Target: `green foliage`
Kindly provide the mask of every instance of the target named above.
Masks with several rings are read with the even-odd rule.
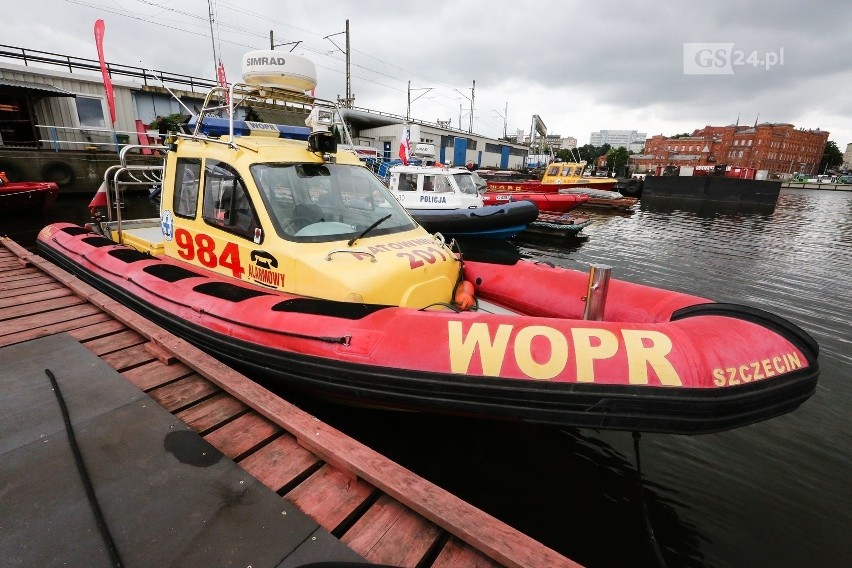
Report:
[[[621,147],[610,149],[607,153],[607,164],[611,171],[622,173],[624,171],[624,167],[627,165],[629,157],[629,153],[625,147],[621,146]]]
[[[821,172],[832,169],[843,163],[843,155],[834,141],[827,141],[824,150],[822,159],[818,171]]]
[[[155,118],[149,125],[149,129],[159,129],[160,123],[165,122],[168,126],[168,132],[175,132],[179,130],[180,125],[183,121],[183,116],[179,113],[173,113],[168,115]]]

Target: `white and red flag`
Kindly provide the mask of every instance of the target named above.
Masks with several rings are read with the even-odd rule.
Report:
[[[411,154],[411,147],[410,143],[411,133],[411,129],[409,125],[405,125],[403,128],[399,150],[399,156],[404,165],[408,165]]]
[[[90,203],[88,208],[91,215],[96,215],[98,208],[105,208],[108,206],[107,197],[107,184],[105,180],[100,186]]]

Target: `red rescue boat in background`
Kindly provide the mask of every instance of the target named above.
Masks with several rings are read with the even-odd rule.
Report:
[[[59,188],[55,182],[10,182],[4,172],[0,172],[0,211],[7,213],[23,213],[28,214],[45,212],[53,206],[58,196]]]
[[[591,198],[584,194],[567,194],[532,192],[515,192],[511,191],[503,192],[496,191],[494,192],[488,191],[481,195],[484,205],[498,205],[518,201],[530,201],[534,203],[540,212],[561,214],[566,213],[587,202]]]

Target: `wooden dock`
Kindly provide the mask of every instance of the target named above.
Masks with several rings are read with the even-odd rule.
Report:
[[[578,564],[445,491],[313,417],[240,374],[8,239],[0,239],[0,349],[56,334],[68,334],[226,456],[369,563],[403,567],[574,567]]]

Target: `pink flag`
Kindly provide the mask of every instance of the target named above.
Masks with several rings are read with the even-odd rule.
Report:
[[[401,140],[399,150],[399,156],[402,161],[404,165],[408,165],[408,162],[410,158],[410,127],[407,125],[405,125],[402,132]]]
[[[98,208],[105,208],[108,206],[107,199],[107,185],[105,180],[99,187],[88,207],[90,214],[94,216],[96,213]]]
[[[101,69],[106,96],[110,112],[111,123],[114,124],[116,119],[115,103],[113,87],[111,81],[105,62],[103,50],[103,41],[105,26],[103,19],[99,19],[95,22],[94,33],[99,60]]]

